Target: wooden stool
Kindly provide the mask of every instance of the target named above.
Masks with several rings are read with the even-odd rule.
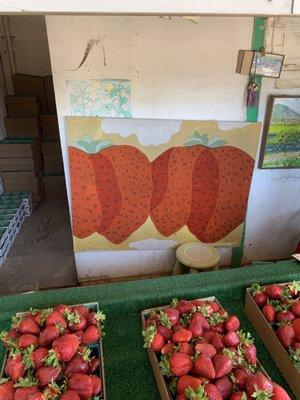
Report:
[[[195,242],[193,243],[186,243],[179,246],[176,250],[176,256],[177,260],[173,271],[173,275],[177,275],[183,273],[183,265],[190,269],[189,273],[196,273],[205,270],[211,270],[209,269],[217,270],[220,257],[219,250],[210,245]]]

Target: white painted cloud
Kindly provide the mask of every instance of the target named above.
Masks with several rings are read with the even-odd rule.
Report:
[[[225,131],[238,128],[242,128],[250,124],[246,122],[232,121],[220,121],[218,122],[218,126],[221,130]]]
[[[178,241],[174,240],[166,240],[150,239],[146,239],[146,240],[134,242],[130,243],[129,246],[130,248],[138,250],[163,250],[172,249],[176,247],[179,243]]]
[[[152,145],[157,146],[169,142],[171,137],[180,130],[181,122],[180,120],[172,120],[138,119],[128,119],[106,118],[101,121],[101,127],[103,131],[108,134],[118,134],[124,137],[128,137],[133,134],[137,135],[137,139],[141,145],[146,146]]]

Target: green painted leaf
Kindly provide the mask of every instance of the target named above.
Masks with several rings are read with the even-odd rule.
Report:
[[[227,141],[221,139],[219,140],[214,142],[210,144],[209,145],[210,148],[217,148],[222,146],[228,143],[227,142]]]
[[[105,148],[115,145],[113,143],[107,140],[95,140],[88,135],[84,135],[84,136],[80,138],[76,143],[75,141],[74,147],[76,147],[86,152],[87,153],[92,154],[97,153]]]

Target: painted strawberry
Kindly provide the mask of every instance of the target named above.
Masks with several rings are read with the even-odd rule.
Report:
[[[185,354],[181,353],[175,353],[170,356],[170,358],[169,363],[171,372],[176,376],[179,377],[188,374],[191,370],[193,365],[191,360],[189,356]]]
[[[59,376],[61,372],[61,367],[59,366],[53,367],[49,366],[45,366],[40,368],[36,371],[36,376],[38,380],[41,387],[45,387],[46,386],[50,383],[56,380]]]
[[[1,379],[0,380],[0,400],[13,400],[14,398],[14,394],[15,390],[14,386],[14,382],[9,380],[10,379],[3,378]]]
[[[92,397],[94,388],[93,386],[93,382],[92,378],[88,375],[80,373],[75,373],[68,379],[67,386],[69,390],[73,390],[77,392],[82,400],[86,400]]]
[[[273,284],[265,286],[265,293],[270,299],[275,300],[280,299],[283,293],[283,287],[278,284]]]
[[[61,396],[61,400],[81,400],[79,395],[77,391],[73,390],[68,390]]]
[[[15,382],[19,381],[19,379],[23,377],[25,373],[25,367],[23,361],[23,356],[17,350],[16,352],[9,356],[6,362],[4,371],[7,376],[8,376]]]
[[[152,348],[150,349],[156,352],[162,351],[161,350],[165,343],[164,338],[159,332],[158,334],[156,327],[153,325],[149,325],[147,329],[144,331],[142,333],[144,340],[144,348]]]
[[[100,339],[101,335],[101,331],[98,326],[91,325],[84,330],[83,335],[82,342],[86,345],[88,345],[96,342]]]
[[[185,394],[186,389],[190,388],[194,390],[196,390],[203,382],[203,380],[189,375],[183,375],[179,377],[177,383],[176,390],[178,394]]]
[[[216,374],[215,371],[214,366],[211,359],[208,355],[204,354],[200,354],[194,361],[193,369],[193,373],[199,376],[206,378],[210,380],[215,378]]]

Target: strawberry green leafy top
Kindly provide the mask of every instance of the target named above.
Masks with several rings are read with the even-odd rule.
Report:
[[[192,136],[188,138],[186,144],[185,142],[185,146],[190,147],[199,145],[210,148],[217,148],[223,146],[227,144],[227,141],[216,136],[209,138],[207,134],[200,134],[200,132],[196,131],[195,131]]]

